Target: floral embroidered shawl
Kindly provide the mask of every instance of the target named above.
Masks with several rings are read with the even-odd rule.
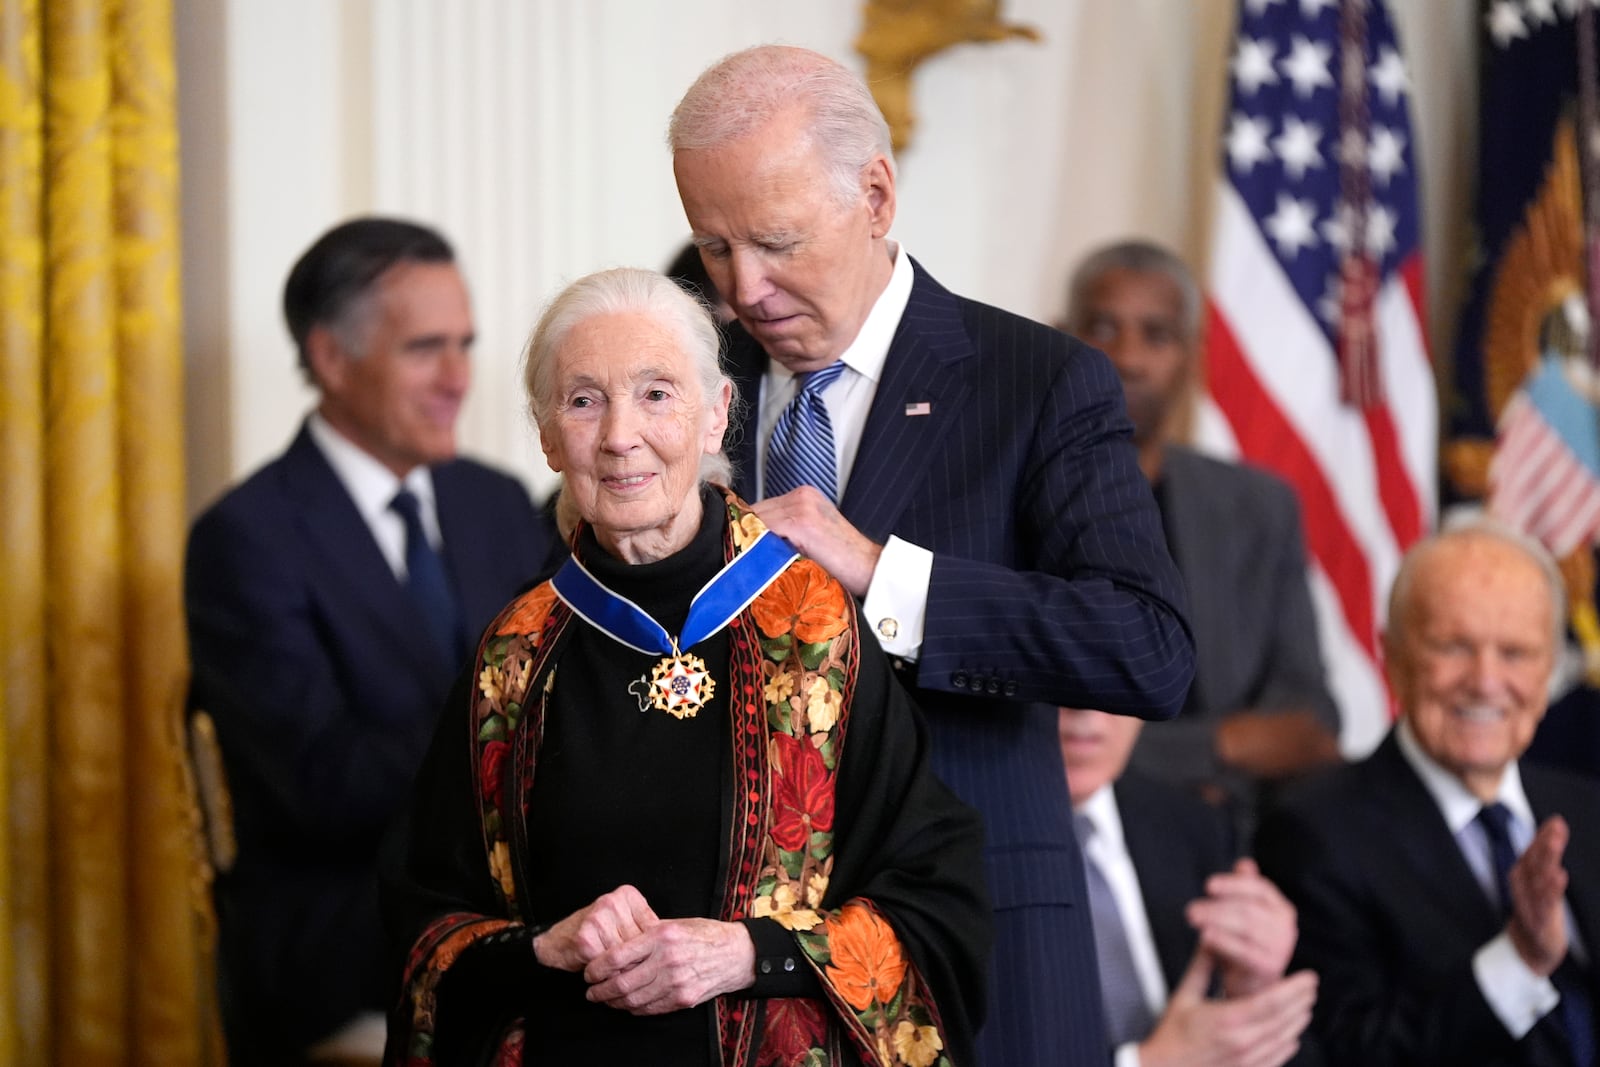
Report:
[[[718,997],[715,1006],[723,1065],[804,1064],[817,1067],[840,1062],[844,1042],[867,1064],[948,1067],[951,1044],[926,980],[878,902],[834,885],[838,771],[856,715],[854,704],[862,668],[861,634],[850,594],[817,565],[802,556],[781,573],[730,625],[728,679],[734,780],[752,787],[736,790],[720,920],[769,917],[788,929],[819,978],[830,1010],[814,999]],[[436,918],[414,943],[391,1037],[389,1063],[425,1067],[435,1027],[435,991],[440,977],[462,953],[483,942],[528,939],[530,918],[522,913],[518,872],[537,868],[536,858],[525,855],[522,820],[543,734],[545,701],[555,685],[562,634],[582,624],[546,582],[515,600],[490,627],[480,647],[472,703],[473,783],[487,864],[503,911],[496,917],[457,912]],[[725,559],[745,549],[764,531],[761,521],[730,493]],[[958,911],[984,911],[981,896],[957,889]],[[870,759],[872,753],[852,751],[851,759]]]

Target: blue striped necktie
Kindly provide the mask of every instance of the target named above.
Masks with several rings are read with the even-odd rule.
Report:
[[[453,661],[460,653],[459,630],[455,600],[442,560],[428,540],[420,519],[419,501],[409,490],[401,489],[393,499],[390,506],[403,520],[406,535],[405,554],[407,574],[406,587],[421,611],[439,648]]]
[[[843,361],[836,361],[823,369],[804,375],[800,390],[779,416],[769,441],[764,476],[764,499],[777,496],[803,485],[814,485],[831,500],[837,501],[836,455],[831,421],[821,393],[846,369]]]

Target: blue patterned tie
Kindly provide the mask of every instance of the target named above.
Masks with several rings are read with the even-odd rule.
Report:
[[[1087,814],[1080,812],[1073,816],[1082,852],[1090,906],[1107,1034],[1113,1048],[1141,1040],[1149,1034],[1155,1021],[1143,993],[1126,930],[1111,887],[1099,864],[1090,853],[1089,844],[1096,832],[1094,822]]]
[[[419,502],[409,490],[401,489],[389,505],[403,520],[406,534],[405,555],[407,574],[406,586],[422,613],[439,648],[453,660],[460,653],[456,604],[441,558],[429,542],[420,519]]]
[[[1555,1012],[1555,1021],[1567,1043],[1576,1067],[1594,1067],[1596,1060],[1596,1037],[1593,1005],[1587,992],[1583,974],[1570,954],[1551,977],[1561,998]],[[1501,802],[1493,802],[1482,807],[1476,819],[1484,829],[1494,864],[1497,889],[1502,915],[1510,915],[1509,875],[1518,858],[1510,835],[1511,812]]]
[[[821,394],[846,369],[843,361],[836,361],[823,369],[804,375],[801,389],[779,416],[769,441],[764,476],[764,499],[777,496],[803,485],[814,485],[831,500],[837,501],[836,457],[831,421]]]

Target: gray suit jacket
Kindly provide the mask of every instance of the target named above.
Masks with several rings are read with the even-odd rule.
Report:
[[[1291,488],[1277,477],[1255,468],[1220,461],[1183,447],[1167,447],[1159,493],[1171,552],[1185,583],[1196,648],[1196,674],[1183,710],[1177,720],[1153,725],[1141,734],[1131,765],[1153,778],[1186,785],[1215,782],[1237,797],[1248,785],[1241,779],[1225,775],[1214,759],[1215,732],[1220,721],[1240,709],[1281,710],[1309,707],[1337,735],[1339,715],[1325,682],[1308,582],[1298,503]]]

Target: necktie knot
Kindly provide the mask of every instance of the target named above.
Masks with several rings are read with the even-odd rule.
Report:
[[[843,361],[839,360],[821,369],[803,374],[800,391],[802,395],[816,396],[826,389],[840,376],[845,368]]]
[[[845,365],[841,360],[800,377],[800,388],[778,418],[769,441],[764,481],[764,497],[777,496],[804,485],[813,485],[832,500],[837,501],[837,462],[831,420],[821,393],[844,372]]]
[[[412,523],[416,523],[420,530],[420,506],[416,497],[410,490],[402,488],[396,494],[391,502],[390,506],[405,522],[409,533]]]
[[[1510,843],[1510,835],[1511,813],[1504,803],[1495,801],[1482,806],[1477,817],[1482,822],[1491,838],[1498,837]]]

